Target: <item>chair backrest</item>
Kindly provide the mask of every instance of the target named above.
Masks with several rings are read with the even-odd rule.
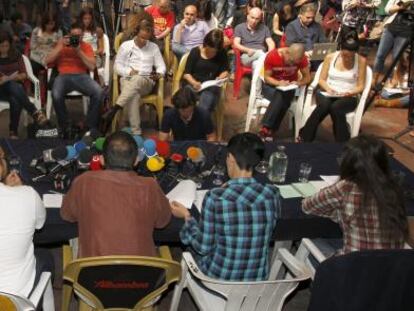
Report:
[[[105,86],[109,86],[110,78],[110,43],[109,38],[107,34],[104,34],[103,36],[104,50],[104,62],[103,73],[102,73],[104,84]]]
[[[172,91],[172,95],[173,95],[177,92],[180,87],[180,83],[183,76],[187,60],[189,53],[187,53],[183,55],[181,59],[178,67],[176,71],[173,76]]]
[[[414,250],[371,250],[351,253],[341,256],[334,256],[324,261],[318,266],[312,288],[312,294],[308,311],[321,311],[330,310],[341,311],[350,310],[354,311],[371,310],[381,311],[390,310],[413,310],[414,287],[411,283],[414,278]]]
[[[123,35],[122,31],[121,33],[117,34],[117,35],[114,40],[114,51],[117,53],[120,46],[122,42],[121,42]]]
[[[107,256],[105,257],[94,257],[75,260],[68,264],[64,272],[64,280],[72,283],[75,291],[80,297],[92,303],[95,307],[103,309],[120,308],[135,310],[139,310],[150,303],[169,287],[168,285],[179,280],[181,273],[181,269],[180,264],[174,261],[152,257],[120,256]],[[66,307],[70,304],[67,300],[62,303]]]

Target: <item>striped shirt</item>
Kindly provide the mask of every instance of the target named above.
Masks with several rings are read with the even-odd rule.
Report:
[[[340,225],[343,233],[343,249],[339,252],[342,254],[354,251],[373,249],[388,249],[403,248],[404,242],[403,237],[399,238],[391,238],[392,234],[387,234],[390,238],[384,239],[381,234],[377,205],[373,199],[369,200],[363,206],[363,193],[359,191],[358,187],[355,183],[341,179],[340,181],[331,186],[325,188],[311,197],[304,199],[302,203],[302,208],[305,213],[329,218]]]
[[[185,245],[190,245],[200,268],[205,274],[213,278],[235,281],[257,281],[267,279],[269,270],[268,253],[268,248],[280,208],[279,192],[275,186],[259,184],[254,178],[239,178],[230,180],[225,187],[213,189],[206,194],[199,222],[192,218],[186,222],[180,233],[181,240]]]

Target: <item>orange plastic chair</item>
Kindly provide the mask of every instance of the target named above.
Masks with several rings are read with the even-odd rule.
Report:
[[[248,74],[252,75],[252,69],[253,68],[244,66],[241,62],[241,54],[239,49],[233,48],[234,53],[236,62],[235,71],[234,81],[233,86],[233,96],[238,99],[240,92],[242,77]]]

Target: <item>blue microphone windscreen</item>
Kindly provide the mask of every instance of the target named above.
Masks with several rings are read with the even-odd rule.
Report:
[[[145,151],[145,152],[147,156],[151,156],[155,154],[156,152],[156,144],[154,140],[152,139],[146,139],[143,144]]]
[[[79,141],[74,144],[74,148],[76,149],[77,153],[81,153],[79,152],[81,151],[87,147],[86,143],[83,141],[81,140]]]
[[[76,149],[72,146],[66,146],[67,151],[67,155],[65,159],[66,160],[71,160],[75,158],[77,154],[77,153]]]

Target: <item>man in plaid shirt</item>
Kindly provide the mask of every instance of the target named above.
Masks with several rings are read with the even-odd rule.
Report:
[[[264,145],[257,135],[250,133],[242,133],[231,138],[228,144],[228,152],[226,160],[227,169],[231,180],[221,187],[210,190],[205,196],[199,222],[192,218],[188,210],[176,201],[171,204],[173,214],[177,217],[184,218],[185,223],[179,235],[183,243],[190,246],[201,270],[210,277],[226,280],[237,281],[257,281],[267,279],[269,270],[268,253],[268,247],[275,225],[280,206],[279,192],[276,187],[258,183],[252,176],[254,168],[263,157],[264,153]]]

